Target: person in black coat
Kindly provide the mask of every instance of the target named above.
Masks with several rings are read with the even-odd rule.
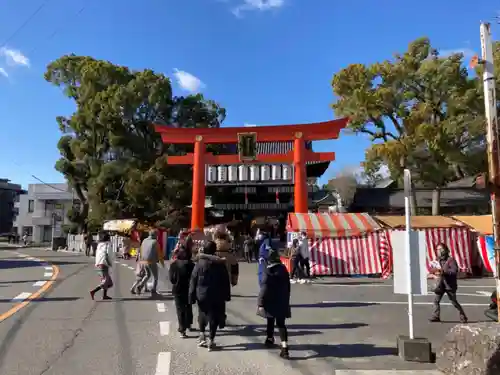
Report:
[[[191,328],[193,321],[193,316],[192,307],[189,303],[189,291],[190,281],[194,267],[195,267],[194,263],[191,259],[191,253],[187,249],[181,248],[178,253],[176,260],[171,263],[169,270],[169,278],[172,285],[172,296],[173,294],[178,320],[178,330],[182,338],[186,338],[187,336],[186,331]]]
[[[198,303],[198,319],[200,334],[198,346],[203,347],[208,347],[209,351],[215,347],[215,338],[218,327],[224,318],[225,306],[226,302],[230,300],[230,281],[229,276],[224,259],[215,255],[217,248],[215,242],[209,240],[203,248],[203,252],[198,255],[198,260],[195,266],[191,277],[189,291],[189,300],[190,304]],[[207,342],[205,333],[207,325],[209,326],[209,336]]]
[[[280,357],[289,359],[288,340],[288,335],[285,320],[291,317],[290,296],[290,276],[285,266],[281,263],[279,254],[276,250],[270,249],[268,258],[267,265],[264,271],[258,301],[258,314],[267,319],[267,324],[265,345],[268,347],[273,347],[275,342],[274,339],[274,331],[275,325],[278,327],[281,343]]]

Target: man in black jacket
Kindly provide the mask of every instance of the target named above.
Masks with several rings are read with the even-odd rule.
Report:
[[[186,338],[187,336],[186,331],[191,328],[193,317],[192,307],[189,303],[189,289],[191,276],[195,265],[191,259],[191,253],[188,249],[182,248],[178,252],[176,260],[171,263],[169,270],[169,278],[172,285],[172,294],[174,298],[178,320],[178,330],[182,338]]]
[[[217,249],[216,244],[212,241],[208,241],[203,248],[203,253],[198,255],[198,261],[195,266],[191,277],[189,291],[189,300],[190,304],[198,303],[198,318],[200,334],[198,346],[205,347],[210,351],[215,347],[214,339],[219,325],[224,315],[226,301],[230,301],[230,282],[224,259],[214,255]],[[207,342],[205,334],[207,324],[209,327],[209,337]]]

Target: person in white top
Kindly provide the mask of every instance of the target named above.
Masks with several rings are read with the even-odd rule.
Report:
[[[307,235],[304,231],[300,234],[299,241],[299,249],[301,257],[302,266],[304,269],[304,273],[306,276],[306,282],[310,282],[310,261],[309,263],[310,255],[308,240]]]
[[[113,286],[113,282],[111,278],[109,269],[112,267],[113,259],[113,254],[111,246],[110,237],[109,233],[101,233],[99,237],[100,238],[99,242],[97,246],[95,257],[95,266],[101,279],[100,283],[97,287],[90,291],[90,295],[92,299],[94,299],[95,293],[102,289],[103,291],[103,300],[111,300],[107,293],[109,289]]]

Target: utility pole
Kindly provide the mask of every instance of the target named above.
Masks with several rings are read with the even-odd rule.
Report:
[[[488,23],[481,23],[480,30],[481,38],[482,58],[477,62],[483,65],[483,80],[485,109],[485,113],[487,124],[487,147],[489,170],[489,186],[491,190],[491,204],[493,224],[496,276],[496,284],[497,300],[500,296],[500,173],[499,166],[500,162],[499,155],[499,138],[498,121],[497,104],[495,88],[496,82],[494,70],[493,45],[491,35],[491,25]],[[498,314],[500,322],[500,304]]]

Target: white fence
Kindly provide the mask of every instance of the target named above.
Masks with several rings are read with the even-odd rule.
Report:
[[[85,252],[85,247],[84,235],[80,234],[81,235],[68,235],[67,240],[67,250],[77,252]],[[123,246],[123,237],[116,235],[111,236],[111,242],[112,248],[114,252],[118,252]],[[98,241],[98,236],[93,236],[93,247]]]

